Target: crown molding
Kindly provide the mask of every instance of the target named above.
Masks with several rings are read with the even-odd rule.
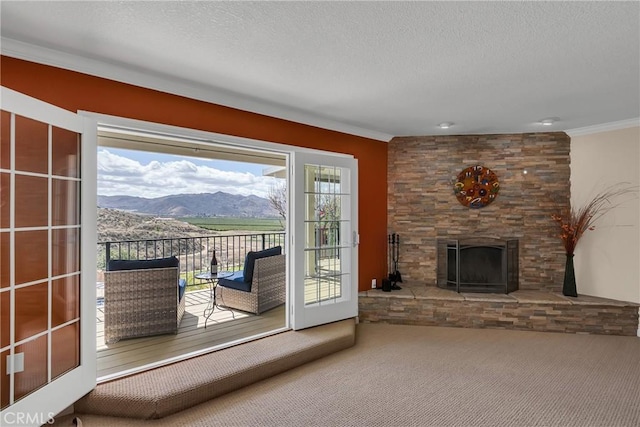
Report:
[[[125,66],[101,61],[3,37],[0,40],[0,53],[6,56],[65,69],[142,87],[241,110],[321,128],[371,139],[387,142],[394,136],[388,134],[347,124],[313,115],[305,112],[252,99],[236,94],[212,88],[208,86],[184,82],[164,76],[154,75],[131,69]]]
[[[564,131],[571,137],[580,136],[603,132],[624,129],[632,127],[636,127],[640,126],[640,118],[633,118],[624,120],[596,125],[573,129]]]

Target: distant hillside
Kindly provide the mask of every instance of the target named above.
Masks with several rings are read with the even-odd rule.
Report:
[[[146,239],[174,238],[185,237],[200,236],[212,234],[212,231],[174,219],[163,219],[147,215],[143,215],[112,209],[98,208],[97,215],[98,242]]]
[[[168,217],[206,217],[219,216],[240,218],[244,217],[265,218],[278,217],[277,213],[270,205],[269,200],[253,195],[249,196],[235,195],[222,192],[214,193],[190,194],[181,194],[155,198],[147,198],[128,196],[98,196],[98,207],[124,210],[144,214]]]

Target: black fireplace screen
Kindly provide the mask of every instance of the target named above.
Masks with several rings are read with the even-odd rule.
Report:
[[[505,240],[499,239],[481,239],[475,238],[460,240],[438,240],[438,286],[460,292],[479,292],[508,293],[518,289],[518,239]]]

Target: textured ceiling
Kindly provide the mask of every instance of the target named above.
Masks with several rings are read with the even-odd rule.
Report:
[[[55,65],[253,111],[381,139],[399,135],[418,135],[522,132],[573,129],[638,118],[640,114],[640,2],[624,2],[21,2],[1,1],[2,54]],[[555,125],[543,128],[535,122],[548,117],[558,118]],[[449,130],[439,129],[436,124],[446,121],[455,123]]]

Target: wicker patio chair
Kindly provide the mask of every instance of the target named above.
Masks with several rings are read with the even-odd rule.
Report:
[[[176,334],[185,310],[185,297],[179,298],[179,267],[164,267],[162,268],[149,268],[109,271],[105,271],[104,304],[104,323],[105,343],[110,344],[115,343],[121,339],[143,337],[171,333]]]
[[[259,315],[260,314],[285,303],[286,299],[286,277],[285,270],[286,260],[285,255],[276,255],[263,258],[255,259],[250,291],[245,291],[231,288],[220,285],[216,287],[216,298],[220,305],[230,308],[252,313]]]

